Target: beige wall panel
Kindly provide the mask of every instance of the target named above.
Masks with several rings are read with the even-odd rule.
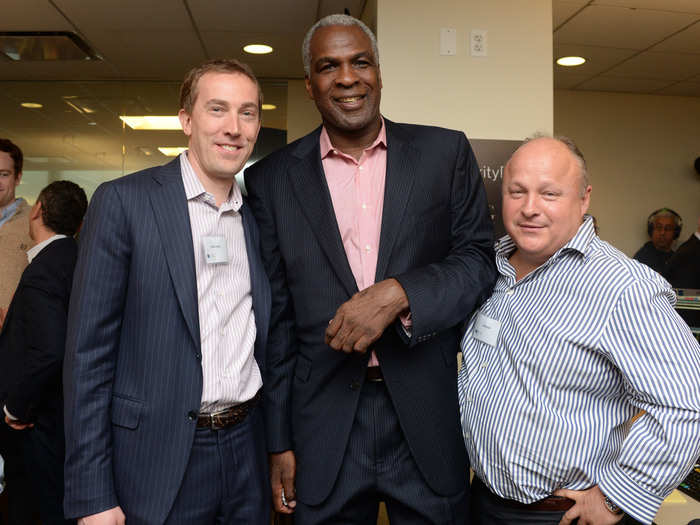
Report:
[[[538,131],[551,131],[553,126],[552,49],[552,0],[474,0],[469,2],[440,0],[427,3],[423,0],[378,0],[377,29],[383,82],[382,107],[384,115],[393,120],[435,125],[464,130],[470,137],[490,139],[519,139]],[[468,42],[471,29],[487,30],[488,57],[471,57]],[[439,34],[442,27],[457,29],[457,54],[453,56],[439,56]]]
[[[647,239],[645,222],[650,212],[661,207],[670,207],[681,215],[685,223],[679,241],[685,241],[695,229],[700,211],[700,176],[693,169],[694,159],[700,155],[700,98],[556,90],[554,97],[554,128],[556,133],[568,135],[578,143],[587,160],[593,188],[591,210],[598,220],[601,237],[631,256]]]

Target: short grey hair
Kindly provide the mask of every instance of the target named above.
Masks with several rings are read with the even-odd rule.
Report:
[[[542,138],[550,138],[564,145],[574,157],[577,162],[580,172],[582,185],[581,190],[581,196],[585,195],[586,190],[590,184],[586,161],[582,153],[574,141],[569,137],[562,135],[557,135],[553,136],[546,133],[539,132],[525,139],[518,149],[522,147],[526,144],[534,140]]]
[[[377,41],[376,37],[369,27],[361,21],[349,15],[341,14],[333,14],[325,17],[316,22],[308,31],[304,39],[302,46],[302,54],[305,76],[310,78],[311,64],[311,55],[310,46],[312,38],[316,31],[321,27],[336,26],[358,26],[367,36],[371,42],[374,58],[378,66],[379,63],[379,55]]]

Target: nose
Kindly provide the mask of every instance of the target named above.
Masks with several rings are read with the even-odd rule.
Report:
[[[240,135],[240,125],[239,116],[237,112],[231,112],[227,117],[225,123],[225,133],[232,136],[236,136]]]
[[[352,87],[358,80],[356,72],[352,65],[353,64],[345,63],[340,65],[338,69],[338,75],[336,78],[336,83],[341,86],[346,87]]]
[[[538,196],[533,192],[526,194],[523,203],[521,210],[524,216],[531,217],[538,215],[538,208],[537,204],[538,200]]]

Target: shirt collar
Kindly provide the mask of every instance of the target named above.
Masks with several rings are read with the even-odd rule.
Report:
[[[572,239],[551,256],[547,262],[557,258],[563,251],[574,251],[579,253],[585,257],[589,252],[591,248],[591,243],[596,236],[595,229],[593,222],[593,217],[585,214],[583,222]],[[516,249],[516,245],[509,235],[506,235],[497,240],[495,248],[496,256],[507,259]]]
[[[325,126],[323,126],[320,137],[320,142],[321,158],[324,159],[332,152],[338,153],[344,155],[346,155],[339,150],[335,149],[331,142]],[[380,132],[374,142],[363,151],[369,151],[381,145],[386,149],[386,130],[383,117],[380,116],[381,122]]]
[[[186,197],[188,201],[196,199],[201,196],[205,201],[215,206],[215,201],[212,195],[207,192],[188,159],[187,152],[183,152],[180,156],[180,163],[182,176]],[[226,201],[222,206],[238,211],[242,204],[242,194],[234,177],[231,191]]]
[[[696,231],[697,232],[694,232],[695,237],[699,240],[700,240],[700,232]]]
[[[36,256],[47,246],[52,242],[59,239],[65,238],[68,236],[61,234],[56,234],[51,237],[37,244],[28,250],[27,253],[28,263],[31,263]]]
[[[20,204],[25,199],[21,198],[17,198],[17,199],[3,208],[0,212],[0,225],[4,224],[8,220],[15,214]]]

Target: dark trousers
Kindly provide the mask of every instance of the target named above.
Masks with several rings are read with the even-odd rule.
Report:
[[[221,430],[197,429],[191,454],[181,487],[166,521],[168,525],[248,524],[270,525],[270,488],[267,456],[261,411],[256,408],[242,423]]]
[[[503,505],[496,495],[492,494],[483,483],[473,481],[471,490],[470,509],[470,525],[558,525],[566,511],[535,511],[513,508]],[[624,516],[617,525],[641,525],[640,523],[628,516]]]
[[[33,489],[32,500],[32,507],[38,507],[42,525],[62,525],[73,524],[76,520],[65,520],[63,509],[64,481],[63,477],[65,450],[63,428],[61,424],[44,424],[38,421],[33,428],[27,431],[27,439],[23,441],[23,450],[25,462],[30,472],[31,485]]]
[[[29,430],[16,431],[10,428],[4,421],[4,413],[0,413],[0,453],[4,460],[4,467],[5,489],[2,496],[7,503],[7,511],[0,518],[0,523],[4,525],[25,525],[33,522],[37,513],[32,490],[29,470],[24,459],[23,442],[28,438]]]
[[[295,525],[336,524],[376,524],[379,502],[384,500],[391,524],[413,524],[464,525],[467,512],[467,486],[459,493],[447,497],[436,494],[427,485],[421,475],[407,445],[391,400],[383,382],[365,382],[363,387],[351,433],[339,475],[329,497],[321,505],[309,506],[298,500],[294,520]]]

